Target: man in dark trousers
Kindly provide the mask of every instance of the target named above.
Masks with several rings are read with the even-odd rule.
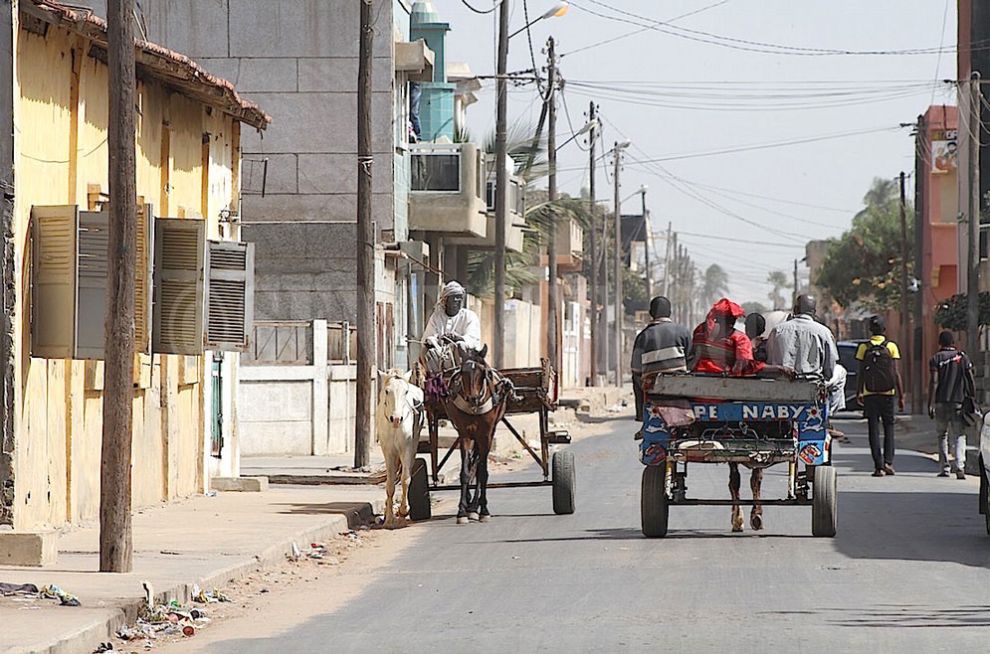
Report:
[[[855,358],[860,362],[857,393],[868,422],[869,440],[875,468],[873,477],[896,474],[893,466],[894,452],[894,404],[897,400],[900,411],[904,410],[903,386],[898,364],[900,353],[896,344],[886,338],[886,323],[880,315],[870,318],[871,339],[859,346]],[[881,449],[880,432],[881,422],[883,429],[883,444]]]
[[[974,411],[975,383],[972,364],[967,355],[955,348],[954,337],[952,331],[942,331],[939,335],[939,351],[934,354],[929,363],[930,373],[928,413],[935,422],[940,447],[939,451],[940,477],[949,477],[951,468],[949,461],[949,438],[954,440],[955,473],[958,479],[965,479],[966,435],[972,428],[966,420],[967,410]]]
[[[692,336],[687,327],[674,323],[671,319],[671,304],[669,298],[658,296],[651,301],[650,309],[651,321],[637,336],[633,346],[630,368],[632,373],[637,421],[642,422],[644,397],[643,382],[645,377],[657,374],[668,374],[688,371],[688,360],[690,356]]]

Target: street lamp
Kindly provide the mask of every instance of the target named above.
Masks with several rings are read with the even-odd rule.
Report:
[[[579,130],[564,142],[560,145],[556,147],[556,151],[558,151],[574,140],[582,136],[594,128],[598,126],[597,119],[588,122]]]
[[[554,17],[562,17],[569,11],[569,2],[561,0],[555,3],[554,6],[542,15],[528,23],[508,36],[509,39],[520,33],[540,21]]]
[[[516,32],[509,34],[509,2],[502,0],[499,9],[499,22],[496,76],[496,92],[497,102],[495,159],[497,163],[496,172],[495,205],[495,278],[493,354],[495,368],[502,368],[504,360],[505,330],[505,321],[504,310],[505,305],[506,239],[505,233],[508,215],[507,196],[508,174],[503,164],[507,156],[507,63],[509,39],[538,21],[553,17],[563,16],[569,8],[569,4],[565,1],[556,2],[551,9]]]

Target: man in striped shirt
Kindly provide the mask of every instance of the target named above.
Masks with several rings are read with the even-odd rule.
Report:
[[[632,372],[636,409],[636,419],[642,422],[643,398],[643,378],[651,375],[688,372],[688,361],[691,351],[691,334],[687,327],[674,323],[671,319],[671,304],[669,299],[659,295],[651,300],[650,313],[652,320],[636,337],[633,348],[630,367]]]

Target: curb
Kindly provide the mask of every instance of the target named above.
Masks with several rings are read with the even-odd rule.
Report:
[[[360,502],[338,514],[329,516],[324,524],[301,531],[268,547],[258,554],[228,566],[197,580],[179,584],[166,589],[156,589],[155,598],[157,602],[166,603],[174,599],[184,604],[191,602],[193,585],[198,585],[202,588],[220,587],[232,581],[238,580],[252,573],[281,563],[292,550],[292,544],[306,543],[325,540],[342,532],[373,521],[376,514],[383,512],[384,500],[376,500],[372,502]],[[136,622],[140,609],[144,604],[144,597],[123,600],[119,606],[109,609],[113,613],[103,620],[98,619],[91,625],[40,648],[14,650],[18,654],[90,654],[100,642],[114,639],[117,629]]]

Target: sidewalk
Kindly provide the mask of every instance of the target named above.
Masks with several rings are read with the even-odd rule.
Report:
[[[81,607],[63,607],[52,601],[19,602],[14,598],[0,598],[0,652],[40,652],[64,654],[90,654],[99,642],[109,640],[116,629],[134,620],[144,600],[143,581],[151,582],[158,600],[188,603],[194,583],[206,589],[220,587],[261,567],[281,562],[293,545],[325,540],[369,520],[383,509],[383,492],[377,487],[279,488],[260,493],[222,493],[214,497],[200,497],[142,511],[133,516],[134,572],[126,574],[99,573],[98,526],[81,527],[60,536],[58,564],[52,568],[0,567],[0,583],[56,584],[79,598]]]
[[[895,434],[897,447],[913,450],[928,455],[934,460],[938,461],[938,442],[935,435],[934,422],[925,415],[897,415],[896,420],[896,429]],[[965,470],[968,475],[979,475],[979,436],[967,438],[967,450]],[[933,466],[933,470],[937,470],[937,466]]]

